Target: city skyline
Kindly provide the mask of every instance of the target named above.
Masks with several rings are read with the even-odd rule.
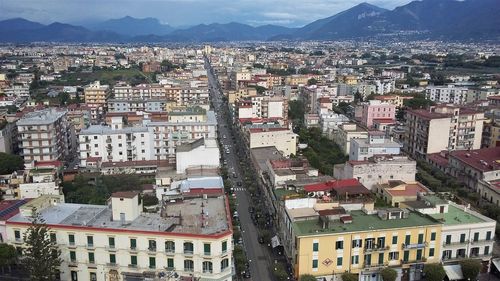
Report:
[[[120,1],[118,6],[116,0],[94,1],[72,1],[50,0],[50,6],[47,1],[41,2],[30,0],[16,1],[16,2],[0,0],[0,5],[3,11],[0,20],[19,17],[43,23],[62,22],[83,25],[89,25],[101,21],[129,16],[137,18],[144,18],[151,17],[156,18],[162,23],[177,27],[185,27],[199,24],[239,22],[255,26],[270,24],[292,27],[299,27],[318,19],[330,16],[364,2],[384,8],[391,9],[412,2],[407,0],[345,1],[332,0],[328,1],[315,0],[306,2],[296,0],[288,1],[281,0],[275,1],[270,5],[264,0],[251,1],[243,0],[239,1],[217,0],[213,1],[197,0],[180,1],[176,0],[170,0]]]

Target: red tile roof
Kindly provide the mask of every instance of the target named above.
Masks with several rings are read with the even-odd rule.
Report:
[[[0,221],[4,221],[12,217],[18,213],[19,213],[19,207],[23,205],[32,199],[23,199],[21,200],[8,200],[0,201]]]
[[[430,191],[424,186],[417,183],[414,184],[407,184],[405,185],[405,189],[401,190],[394,190],[390,188],[387,188],[386,191],[393,196],[417,196],[417,193],[421,192],[425,192],[426,193]]]
[[[139,194],[139,192],[137,191],[121,191],[123,192],[118,192],[112,193],[112,195],[110,196],[117,198],[133,198]]]
[[[418,116],[421,118],[430,120],[431,119],[441,119],[450,117],[453,114],[445,114],[441,113],[431,112],[429,110],[423,109],[415,109],[413,110],[411,109],[406,111],[409,113]]]
[[[473,150],[464,150],[454,151],[450,152],[450,156],[455,158],[479,171],[486,172],[496,170],[500,170],[500,147],[494,147],[492,148],[488,148]]]
[[[333,189],[339,189],[345,187],[352,187],[361,185],[362,186],[357,179],[346,179],[342,180],[334,180],[320,183],[312,184],[304,186],[304,190],[307,192],[328,191],[332,190]]]

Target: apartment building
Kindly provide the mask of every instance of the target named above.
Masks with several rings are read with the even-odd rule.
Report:
[[[372,280],[380,280],[380,270],[388,266],[393,267],[404,280],[420,280],[424,263],[435,263],[440,261],[441,245],[441,223],[433,218],[419,213],[397,208],[374,210],[373,203],[344,203],[340,200],[334,204],[311,198],[283,201],[283,211],[280,216],[285,251],[294,267],[294,273],[297,277],[303,274],[313,274],[317,279],[340,280],[341,273],[348,272],[359,274],[359,280],[367,281]]]
[[[201,138],[193,142],[184,144],[178,146],[176,150],[176,170],[177,174],[185,174],[187,169],[191,169],[195,168],[200,169],[218,169],[220,165],[220,153],[219,148],[215,139],[209,139]]]
[[[110,89],[109,85],[101,85],[99,81],[95,81],[89,85],[84,88],[84,99],[86,104],[90,107],[91,111],[91,118],[94,123],[101,119],[106,111],[106,103],[110,95]]]
[[[196,194],[186,195],[182,198],[171,198],[164,204],[160,213],[143,213],[143,203],[138,193],[130,191],[111,194],[110,205],[94,205],[62,203],[53,197],[42,196],[22,206],[19,213],[6,221],[7,243],[19,247],[23,246],[23,234],[31,224],[32,208],[36,207],[47,224],[50,228],[50,238],[56,242],[62,253],[62,263],[60,267],[61,280],[94,280],[98,281],[111,280],[152,279],[160,277],[168,278],[193,278],[226,281],[232,280],[231,266],[232,262],[232,236],[231,215],[223,192],[208,195]]]
[[[207,111],[199,107],[195,107],[170,112],[166,121],[153,121],[149,119],[144,119],[141,123],[134,126],[125,126],[121,116],[111,117],[111,125],[94,125],[80,132],[79,138],[80,144],[80,154],[81,166],[85,167],[89,159],[100,158],[104,162],[142,161],[157,160],[168,160],[169,163],[175,163],[176,151],[176,147],[181,144],[190,142],[202,138],[216,138],[217,136],[215,115],[213,111]]]
[[[481,138],[484,120],[484,113],[478,112],[471,109],[448,106],[435,106],[427,110],[423,109],[407,110],[406,115],[406,133],[404,139],[404,150],[415,158],[425,158],[427,154],[439,152],[443,150],[478,149],[481,147]]]
[[[459,205],[445,199],[435,194],[419,195],[417,201],[402,202],[401,205],[427,215],[441,222],[442,223],[441,236],[441,252],[437,252],[441,260],[445,264],[456,264],[461,260],[469,258],[482,260],[483,266],[488,267],[492,257],[496,224],[496,221],[482,215],[466,206]]]
[[[51,108],[27,113],[22,118],[17,121],[17,128],[21,153],[26,163],[32,162],[33,160],[40,161],[67,160],[73,157],[76,150],[76,138],[73,125],[67,119],[67,111]]]
[[[110,99],[107,103],[109,113],[126,112],[165,112],[167,108],[169,101],[165,99],[161,100],[161,99],[156,100],[146,99],[129,100],[115,99]]]
[[[371,100],[361,106],[361,116],[359,116],[361,120],[361,124],[368,128],[372,128],[374,120],[378,120],[379,119],[395,121],[396,107],[395,105],[377,100]]]
[[[296,156],[297,150],[297,144],[298,136],[292,130],[285,128],[267,128],[263,129],[259,128],[250,128],[245,130],[245,137],[250,149],[254,148],[274,146],[281,152],[283,156],[288,157],[292,154]]]
[[[473,150],[467,150],[451,151],[448,156],[448,163],[447,172],[453,177],[464,183],[471,189],[478,191],[478,183],[480,180],[488,182],[493,181],[500,180],[500,149],[495,147],[493,148],[489,148]]]
[[[338,164],[334,166],[333,175],[336,179],[349,179],[354,178],[369,189],[373,189],[377,184],[387,182],[390,180],[399,180],[407,182],[415,181],[415,175],[417,172],[416,161],[410,159],[406,156],[398,156],[388,155],[380,156],[376,155],[363,161],[348,161],[343,164]]]
[[[379,100],[386,103],[392,104],[396,106],[396,108],[400,108],[403,107],[404,103],[405,100],[409,100],[414,98],[411,96],[391,95],[382,95],[380,96],[375,96],[374,98],[375,100]]]
[[[345,153],[343,154],[349,155],[350,153],[351,139],[364,139],[368,138],[368,131],[358,126],[354,123],[346,123],[340,125],[338,130],[333,136],[333,140],[340,148]]]
[[[284,98],[280,97],[259,96],[255,96],[247,100],[239,101],[236,105],[238,109],[238,118],[241,119],[264,118],[265,119],[277,120],[277,119],[286,121],[288,118],[288,100]]]
[[[448,103],[455,104],[459,105],[467,103],[467,97],[469,89],[466,87],[457,87],[453,85],[447,85],[445,86],[430,86],[426,87],[426,98],[432,101],[440,103]]]
[[[396,142],[391,139],[387,139],[384,133],[380,132],[370,132],[367,139],[352,139],[350,143],[351,147],[350,148],[349,160],[353,160],[357,161],[366,160],[371,157],[375,155],[399,155],[402,145]]]

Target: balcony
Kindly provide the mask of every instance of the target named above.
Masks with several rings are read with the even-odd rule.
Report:
[[[94,249],[94,247],[95,249],[94,244],[87,244],[86,247],[88,249]]]
[[[447,247],[445,248],[451,247],[463,245],[467,245],[469,242],[467,239],[466,241],[460,242],[461,241],[457,242],[443,243],[443,247]]]
[[[131,268],[137,268],[138,267],[137,264],[128,264],[128,267]]]
[[[378,263],[371,263],[369,264],[363,263],[363,268],[369,269],[374,268],[379,268],[388,266],[388,262],[385,262],[380,264]]]
[[[155,254],[156,252],[156,247],[149,247],[148,250],[149,254]]]
[[[114,268],[118,268],[119,267],[117,263],[107,263],[107,265],[106,263],[107,267]]]
[[[117,250],[115,246],[116,245],[108,245],[110,246],[106,246],[106,250],[112,252],[116,252]]]
[[[401,260],[401,264],[413,264],[426,262],[426,258],[424,257],[420,258],[422,259],[409,260],[405,261],[406,260]]]
[[[130,252],[136,252],[139,250],[135,247],[130,247],[129,251],[130,249]]]
[[[491,240],[482,239],[481,240],[473,241],[470,242],[474,245],[484,245],[493,244],[494,240],[490,239]]]
[[[365,253],[376,252],[386,251],[390,249],[390,246],[379,247],[375,246],[374,247],[368,248],[364,248],[364,251]]]
[[[193,255],[193,250],[184,250],[184,254],[189,255]]]
[[[68,267],[78,267],[78,262],[75,260],[70,260],[68,263]]]
[[[165,251],[166,255],[174,255],[175,253],[175,249],[166,248]]]
[[[210,256],[211,254],[211,252],[204,252],[204,256]]]
[[[402,244],[402,248],[405,249],[422,249],[426,247],[427,247],[427,242],[418,244]]]

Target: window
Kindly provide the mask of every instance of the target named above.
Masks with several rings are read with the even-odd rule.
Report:
[[[154,257],[149,257],[149,268],[151,269],[155,269],[156,267],[156,258]]]
[[[57,233],[50,233],[50,241],[55,243],[57,241],[56,234]]]
[[[465,241],[466,234],[461,234],[460,237],[460,243],[464,243]]]
[[[443,260],[450,259],[451,257],[452,251],[450,250],[445,250],[444,252],[443,250],[443,254],[442,258]]]
[[[89,247],[93,247],[93,236],[87,236],[87,246]]]
[[[172,258],[167,258],[167,268],[172,269],[174,268],[174,259]]]
[[[136,249],[137,245],[136,243],[136,239],[135,238],[131,238],[130,241],[130,248],[132,249]]]
[[[393,245],[397,244],[398,238],[398,236],[393,236],[392,239],[392,243]]]
[[[316,252],[319,250],[319,243],[318,242],[314,242],[313,245],[313,251]]]
[[[21,235],[19,230],[15,230],[14,232],[15,236],[15,240],[18,241],[22,240],[21,239]]]
[[[151,251],[156,251],[156,241],[154,240],[148,240],[148,250]]]
[[[76,252],[74,251],[70,251],[70,261],[72,262],[76,262]]]
[[[407,245],[411,243],[411,235],[406,235],[405,240],[405,244]]]
[[[194,262],[191,260],[184,260],[184,271],[190,272],[194,270]]]
[[[136,255],[132,255],[131,258],[131,264],[132,266],[136,266],[137,264],[137,257]]]
[[[208,261],[204,261],[202,264],[202,267],[203,273],[212,273],[213,271],[213,266],[212,262]]]
[[[492,232],[490,231],[489,230],[486,234],[486,240],[491,240],[491,236]]]
[[[393,261],[394,260],[398,260],[399,258],[399,252],[389,252],[389,260]]]
[[[343,258],[342,257],[338,257],[337,260],[337,266],[342,266]]]
[[[379,237],[377,240],[377,248],[384,248],[385,246],[385,237]]]
[[[75,239],[74,234],[69,234],[68,236],[69,244],[71,245],[75,245]]]
[[[337,250],[342,249],[343,249],[343,241],[336,241],[336,245],[335,247]]]
[[[76,271],[71,271],[71,281],[78,281],[78,272]]]
[[[422,249],[418,249],[416,253],[416,260],[418,260],[418,261],[422,259]]]
[[[352,248],[361,248],[362,246],[362,240],[360,239],[356,239],[352,241]]]
[[[354,265],[360,264],[359,263],[359,255],[353,255],[351,259],[351,263]]]
[[[223,241],[222,244],[222,253],[226,253],[227,251],[227,241]]]
[[[475,232],[474,235],[474,239],[473,237],[474,240],[472,241],[477,242],[479,239],[479,232]]]
[[[435,249],[434,248],[430,248],[429,251],[429,257],[434,257]]]
[[[184,253],[187,254],[193,254],[194,248],[194,247],[193,243],[189,242],[185,242],[184,245]]]
[[[403,260],[403,261],[408,262],[409,260],[409,251],[404,251]]]
[[[373,238],[367,238],[369,239],[365,239],[365,249],[373,249],[375,243],[375,239]]]
[[[364,259],[364,264],[367,266],[371,265],[371,254],[365,254]]]
[[[221,271],[223,271],[229,267],[229,262],[227,258],[225,260],[224,258],[221,262]]]
[[[109,237],[108,239],[109,247],[111,248],[115,248],[115,238],[113,237]]]
[[[484,255],[489,255],[489,246],[485,246],[484,251]]]
[[[422,233],[418,235],[418,244],[422,244],[424,240],[424,234]]]
[[[211,253],[211,244],[205,243],[204,246],[204,255],[210,255]]]
[[[89,252],[88,255],[89,263],[94,264],[95,262],[95,257],[93,252]]]
[[[97,274],[94,272],[90,272],[90,281],[97,281]]]
[[[379,253],[378,262],[378,264],[383,264],[384,262],[384,253]]]
[[[175,251],[175,242],[173,241],[166,241],[165,244],[165,251],[168,253],[174,253]]]
[[[114,254],[110,254],[109,256],[110,264],[116,264],[116,255]]]
[[[313,269],[317,269],[318,267],[318,260],[317,259],[313,259],[312,262],[312,267]]]
[[[445,244],[449,245],[450,243],[451,245],[451,235],[447,235],[445,240]]]
[[[431,234],[431,239],[429,240],[434,241],[436,240],[436,234],[437,233],[433,232]]]

